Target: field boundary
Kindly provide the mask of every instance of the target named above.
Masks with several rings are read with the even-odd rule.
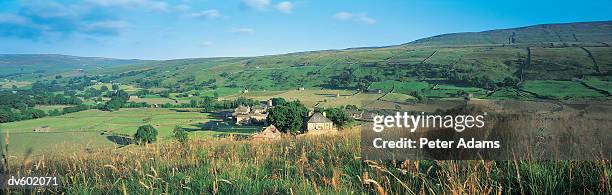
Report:
[[[583,50],[588,54],[588,56],[592,61],[595,67],[597,73],[601,73],[600,69],[594,57],[590,51],[584,47],[579,47]]]

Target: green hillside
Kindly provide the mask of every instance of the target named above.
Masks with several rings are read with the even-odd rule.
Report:
[[[188,93],[230,95],[237,93],[244,89],[255,90],[289,90],[301,87],[312,88],[362,90],[380,88],[376,83],[392,81],[397,83],[382,89],[387,92],[397,87],[397,92],[410,95],[418,92],[432,98],[456,96],[467,93],[481,97],[498,97],[502,94],[528,94],[523,85],[528,81],[539,80],[564,81],[560,82],[544,82],[540,85],[531,85],[553,89],[562,89],[568,81],[577,86],[588,87],[587,91],[597,91],[587,97],[607,97],[611,80],[610,73],[612,66],[612,49],[608,43],[612,42],[612,21],[538,25],[512,29],[496,30],[474,33],[459,33],[436,36],[397,46],[317,51],[253,57],[229,58],[199,58],[141,62],[137,64],[118,66],[121,62],[126,63],[138,61],[86,58],[90,61],[68,56],[58,56],[46,61],[40,56],[34,56],[30,61],[43,61],[47,64],[69,64],[75,61],[86,61],[76,66],[60,66],[75,68],[87,67],[83,72],[93,80],[110,81],[133,86],[139,90],[168,91],[186,96]],[[525,98],[540,97],[570,98],[583,96],[569,95],[531,94]],[[428,83],[427,88],[411,89],[412,83]],[[508,44],[509,36],[514,33],[514,43]],[[54,80],[48,76],[37,80]]]
[[[408,45],[426,45],[430,46],[451,45],[471,45],[494,44],[547,44],[552,42],[565,43],[599,43],[607,46],[611,40],[612,34],[612,21],[604,21],[602,22],[585,22],[557,24],[546,24],[530,26],[518,28],[494,30],[479,32],[454,33],[435,36],[418,40],[408,43]]]
[[[363,48],[306,52],[244,58],[213,58],[185,59],[149,62],[144,64],[91,71],[91,75],[101,75],[108,76],[121,83],[134,85],[141,88],[166,88],[178,93],[193,91],[202,91],[209,94],[216,89],[284,90],[301,87],[310,88],[353,89],[376,88],[373,83],[385,81],[395,81],[407,84],[414,81],[425,82],[433,85],[447,85],[451,88],[464,87],[466,92],[474,90],[469,87],[481,88],[486,91],[477,94],[498,90],[503,88],[521,86],[526,80],[555,80],[573,82],[581,85],[576,79],[594,79],[605,82],[610,80],[609,71],[612,67],[612,48],[606,44],[612,41],[612,22],[580,23],[541,25],[513,29],[497,30],[475,33],[461,33],[437,36],[402,45],[378,48]],[[507,44],[508,35],[515,32],[515,44]],[[559,84],[559,82],[549,82],[544,84]],[[576,39],[567,39],[575,35]],[[404,90],[405,95],[411,92]],[[547,86],[554,88],[559,86]]]
[[[142,60],[128,59],[118,59],[95,57],[81,57],[64,55],[46,54],[0,54],[0,67],[2,71],[0,75],[4,77],[11,75],[27,74],[32,73],[55,73],[80,69],[87,70],[99,69],[142,62]]]

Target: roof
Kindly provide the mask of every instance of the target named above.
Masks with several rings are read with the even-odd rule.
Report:
[[[236,108],[235,111],[236,112],[249,112],[250,108],[248,107],[242,106],[240,106]]]
[[[277,128],[273,125],[271,125],[267,127],[261,132],[266,132],[275,133],[279,132]]]
[[[263,131],[256,133],[253,135],[253,139],[257,140],[258,139],[264,139],[262,140],[269,139],[276,139],[281,138],[281,134],[279,130],[273,125],[269,125],[271,126],[265,127]]]
[[[308,123],[332,123],[332,121],[327,118],[320,113],[314,113],[307,122]]]

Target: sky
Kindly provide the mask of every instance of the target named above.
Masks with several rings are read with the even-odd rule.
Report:
[[[0,54],[56,54],[133,59],[167,59],[209,57],[255,56],[305,51],[362,47],[396,45],[439,34],[459,32],[472,32],[504,28],[509,28],[548,23],[558,23],[612,20],[612,1],[606,0],[573,1],[523,0],[506,1],[396,0],[289,0],[132,0],[0,0]]]

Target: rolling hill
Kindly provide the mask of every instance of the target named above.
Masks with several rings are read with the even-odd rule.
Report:
[[[612,85],[611,69],[612,65],[612,21],[539,25],[509,29],[440,35],[394,46],[315,51],[253,57],[199,58],[156,61],[125,60],[101,58],[86,58],[56,55],[0,55],[1,66],[4,74],[38,71],[56,72],[83,69],[80,74],[65,74],[78,76],[86,74],[101,80],[113,81],[143,89],[166,89],[176,93],[199,91],[209,95],[216,91],[265,90],[285,90],[298,88],[357,89],[380,87],[390,90],[395,86],[425,83],[432,86],[443,85],[450,89],[455,89],[451,94],[468,91],[489,96],[495,91],[507,87],[515,87],[511,90],[505,89],[503,97],[530,93],[516,87],[525,84],[533,86],[563,89],[565,82],[585,79],[590,81],[576,84],[587,86],[599,92],[612,90],[601,86]],[[406,90],[403,94],[410,94],[415,90]],[[39,81],[51,77],[37,77]],[[447,97],[437,95],[432,97]]]
[[[35,73],[55,73],[80,69],[87,70],[107,68],[122,65],[139,63],[145,61],[132,59],[118,59],[95,57],[81,57],[64,55],[48,54],[0,54],[0,67],[2,70],[0,76]]]
[[[362,48],[305,52],[244,58],[208,58],[188,59],[148,62],[142,65],[124,66],[92,71],[91,74],[111,76],[118,81],[142,87],[170,88],[177,92],[205,88],[211,85],[218,87],[245,88],[256,90],[281,90],[292,89],[302,86],[308,88],[355,88],[364,79],[374,82],[393,80],[402,82],[423,81],[433,84],[451,84],[459,86],[471,86],[492,90],[494,85],[503,86],[505,82],[520,82],[532,80],[557,80],[568,81],[573,79],[592,78],[608,81],[612,67],[612,49],[608,43],[612,41],[612,21],[538,25],[520,28],[488,31],[476,33],[460,33],[436,36],[401,45],[377,48]],[[507,44],[513,32],[515,37],[514,43]]]
[[[561,43],[599,43],[607,46],[612,39],[612,22],[608,21],[600,22],[584,22],[556,24],[546,24],[530,26],[518,28],[492,30],[480,32],[453,33],[440,35],[422,39],[411,42],[405,45],[427,45],[431,46],[450,45],[472,45],[495,44],[538,44]]]

